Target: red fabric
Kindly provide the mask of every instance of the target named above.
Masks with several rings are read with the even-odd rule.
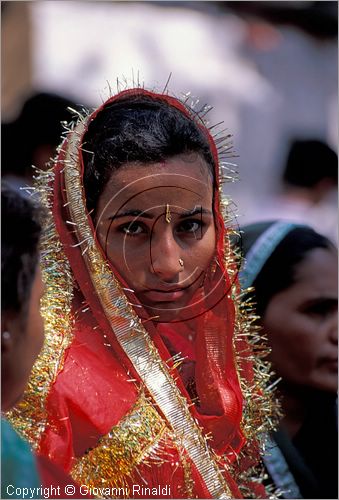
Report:
[[[74,331],[74,340],[67,352],[64,366],[51,389],[47,401],[47,407],[50,417],[49,423],[40,443],[39,451],[69,471],[76,457],[80,457],[89,448],[95,447],[97,440],[121,420],[132,407],[138,396],[137,387],[129,381],[139,378],[132,364],[123,351],[112,332],[94,289],[80,250],[74,233],[66,222],[69,218],[64,196],[63,164],[59,161],[55,169],[53,211],[56,227],[73,272],[77,285],[73,306],[74,312],[78,312],[85,304],[89,311],[77,313]],[[210,444],[217,454],[226,454],[229,460],[234,460],[245,442],[240,426],[243,401],[234,361],[233,336],[235,311],[232,300],[228,297],[231,285],[230,280],[223,266],[225,229],[218,205],[218,184],[217,180],[214,205],[217,242],[216,254],[219,265],[214,273],[210,272],[204,284],[205,291],[214,290],[196,312],[198,317],[192,322],[195,339],[191,342],[187,340],[188,327],[180,324],[155,328],[152,322],[145,323],[163,361],[171,357],[168,346],[181,353],[194,364],[195,382],[200,404],[190,406],[192,414],[207,435],[211,436]],[[140,467],[149,483],[157,486],[170,480],[173,485],[172,498],[182,498],[183,470],[179,467],[176,472],[165,462],[161,467]],[[92,119],[109,103],[134,93],[146,94],[165,101],[188,115],[186,108],[174,98],[137,89],[123,92],[108,101],[92,115]],[[195,494],[201,498],[209,498],[209,494],[198,472],[193,468]],[[174,369],[174,376],[183,395],[190,401],[184,378]],[[218,164],[216,147],[208,131],[200,125],[209,140],[216,164],[215,178],[218,179]],[[233,480],[226,477],[234,496],[240,499],[241,495]],[[250,365],[243,366],[247,376],[252,377]],[[113,266],[109,263],[115,275],[125,284]],[[103,345],[108,341],[112,347]],[[89,224],[94,227],[88,215]]]
[[[45,457],[40,455],[41,456],[36,456],[36,461],[38,472],[42,482],[42,486],[49,489],[50,493],[50,498],[73,498],[77,499],[84,498],[94,498],[86,492],[86,488],[81,488],[78,484],[74,482],[70,476],[66,474],[62,469],[54,464]]]

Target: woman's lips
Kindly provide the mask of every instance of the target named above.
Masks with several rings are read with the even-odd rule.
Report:
[[[170,291],[150,290],[142,293],[140,297],[141,301],[143,298],[148,302],[158,303],[161,302],[173,302],[178,300],[182,298],[185,294],[185,290],[181,289],[180,289]]]
[[[338,359],[328,359],[326,360],[326,364],[330,369],[332,371],[337,372],[338,368]]]
[[[320,364],[323,365],[325,365],[327,369],[331,370],[329,371],[337,372],[338,368],[338,358],[334,356],[332,357],[325,357],[320,360]]]

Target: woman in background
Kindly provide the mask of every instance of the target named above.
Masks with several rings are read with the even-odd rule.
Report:
[[[284,492],[284,498],[338,498],[337,398],[337,362],[338,358],[337,339],[337,276],[337,250],[329,240],[308,227],[284,221],[274,221],[243,226],[242,245],[246,263],[240,280],[244,288],[254,287],[254,300],[256,312],[260,317],[263,334],[267,336],[271,351],[270,358],[273,369],[281,380],[279,384],[284,414],[279,431],[273,434],[265,458],[265,464],[276,486]]]
[[[44,243],[43,263],[48,291],[45,300],[47,342],[31,381],[31,388],[40,388],[39,406],[29,405],[30,392],[13,420],[44,455],[48,455],[82,484],[86,484],[96,496],[138,498],[228,498],[266,495],[253,468],[259,461],[257,431],[267,425],[270,406],[253,371],[251,350],[245,336],[246,321],[236,309],[238,288],[234,258],[229,245],[229,221],[221,203],[219,174],[231,147],[217,138],[218,147],[200,115],[175,98],[137,88],[120,92],[70,130],[62,146],[53,171],[42,175],[41,192],[52,212]]]
[[[3,183],[1,191],[2,236],[1,247],[2,293],[1,297],[2,313],[1,338],[1,406],[3,412],[10,410],[22,397],[34,362],[40,351],[43,344],[44,334],[43,321],[40,311],[40,302],[44,289],[39,261],[39,246],[41,231],[41,209]],[[74,488],[73,494],[69,493],[72,498],[80,498],[79,487],[61,470],[44,457],[38,457],[31,450],[29,444],[16,433],[7,420],[3,418],[1,422],[1,498],[24,498],[29,494],[35,498],[44,498],[41,488],[46,488],[52,498],[64,498],[66,484]]]

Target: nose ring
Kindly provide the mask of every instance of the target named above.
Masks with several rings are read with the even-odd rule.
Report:
[[[184,262],[180,257],[179,259],[179,264],[182,268],[184,266]]]

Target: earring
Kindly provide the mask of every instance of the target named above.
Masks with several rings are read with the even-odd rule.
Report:
[[[183,259],[179,258],[179,264],[182,268],[184,266],[184,262]]]
[[[201,289],[204,285],[208,274],[209,276],[210,280],[215,273],[218,265],[219,265],[216,257],[214,257],[210,265],[208,270],[204,273],[202,281],[200,285],[199,286]]]
[[[2,340],[9,340],[11,336],[10,332],[8,331],[3,331],[2,334]]]

